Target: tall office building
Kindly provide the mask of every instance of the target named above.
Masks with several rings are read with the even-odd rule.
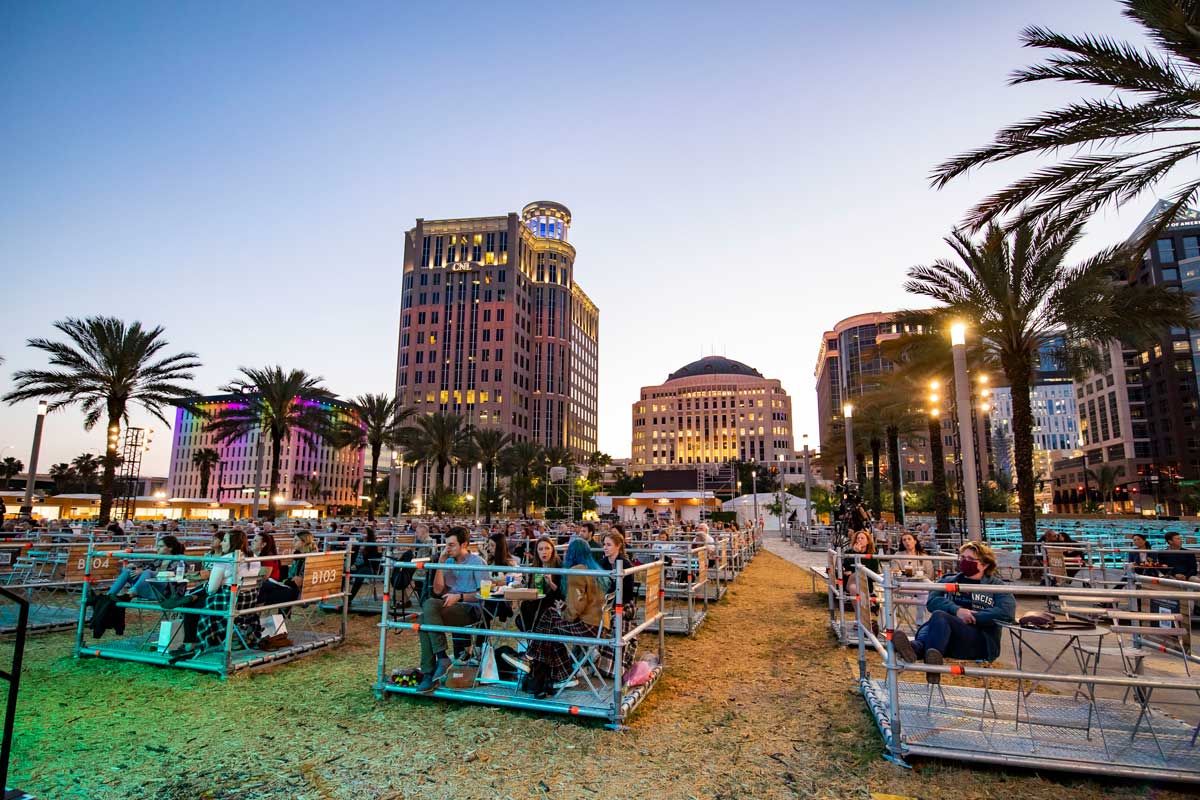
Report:
[[[597,448],[598,352],[599,310],[575,280],[576,250],[568,241],[572,213],[557,202],[539,201],[526,205],[520,214],[436,220],[419,219],[405,237],[396,391],[401,403],[421,413],[450,412],[462,415],[472,427],[501,429],[519,440],[534,440],[545,446],[569,447],[581,460]],[[448,484],[457,491],[473,487],[468,469],[448,476]],[[412,491],[429,476],[412,475],[407,490]]]
[[[262,466],[259,476],[259,442],[256,433],[221,443],[217,442],[214,434],[205,431],[205,415],[212,416],[222,409],[244,403],[247,395],[228,394],[197,398],[192,404],[199,414],[182,407],[176,408],[167,491],[171,498],[209,499],[216,501],[245,501],[252,498],[257,476],[264,508],[272,460],[272,446],[268,435],[261,436]],[[284,500],[299,500],[327,506],[335,505],[358,506],[363,485],[364,451],[351,448],[336,449],[321,440],[311,446],[298,432],[294,431],[282,446],[278,492]],[[220,461],[211,474],[206,498],[201,495],[201,469],[192,462],[195,452],[202,448],[213,448],[219,453]],[[335,399],[321,402],[306,401],[329,412],[334,419],[345,421],[351,419],[348,404]]]

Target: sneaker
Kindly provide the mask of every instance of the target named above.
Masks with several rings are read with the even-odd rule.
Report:
[[[556,682],[553,687],[557,691],[562,691],[562,690],[575,687],[579,685],[579,681],[573,678],[569,678],[562,681]]]
[[[424,677],[421,682],[414,687],[416,692],[423,693],[430,693],[437,687],[432,675]]]
[[[895,630],[892,635],[892,639],[894,650],[905,663],[916,663],[917,657],[914,648],[906,633],[901,630]]]
[[[924,664],[934,666],[941,666],[945,663],[941,652],[935,649],[927,648],[924,654]],[[926,679],[928,683],[936,685],[941,683],[941,673],[926,673]]]
[[[527,674],[531,673],[531,667],[528,659],[506,652],[500,655],[504,661],[517,670],[522,673]]]

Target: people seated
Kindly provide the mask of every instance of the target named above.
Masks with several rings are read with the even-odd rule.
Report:
[[[236,528],[225,533],[222,538],[220,555],[224,558],[214,562],[206,584],[189,594],[177,607],[202,608],[212,611],[228,612],[231,598],[230,585],[238,583],[236,607],[240,610],[255,607],[258,599],[258,587],[249,583],[261,573],[261,563],[253,559],[243,530]],[[221,644],[225,637],[227,618],[219,615],[185,614],[183,616],[184,644],[169,653],[171,663],[194,656],[209,646]],[[263,633],[257,614],[243,614],[236,619],[241,639],[249,647],[254,647]],[[236,553],[242,556],[235,564],[225,559]]]
[[[931,590],[926,606],[931,615],[911,641],[903,631],[898,629],[893,632],[893,644],[901,659],[912,664],[922,659],[926,665],[942,665],[945,657],[966,660],[994,661],[999,655],[1001,630],[998,623],[1014,621],[1017,601],[1011,593],[986,593],[969,591],[972,584],[1000,585],[1004,583],[997,575],[997,561],[991,548],[983,542],[967,542],[960,547],[956,574],[942,576],[937,583],[956,584],[956,591]],[[925,673],[930,684],[940,684],[941,673]]]
[[[299,599],[302,592],[305,569],[308,559],[304,558],[293,558],[288,565],[286,575],[282,580],[270,577],[261,585],[259,592],[260,606],[271,606]],[[302,530],[295,533],[293,539],[293,554],[307,554],[317,552],[317,548],[313,535],[310,531]]]
[[[609,588],[606,579],[589,575],[571,575],[567,578],[564,601],[550,608],[541,616],[533,632],[568,636],[595,638],[599,634]],[[565,645],[555,641],[535,640],[530,642],[525,658],[506,658],[515,668],[529,676],[527,684],[537,699],[545,698],[565,687],[565,683],[572,670],[572,661]],[[585,540],[577,539],[570,543],[564,561],[565,569],[600,570]]]
[[[605,534],[602,540],[603,554],[599,564],[602,569],[615,571],[619,566],[624,570],[628,570],[638,565],[637,561],[628,554],[625,539],[621,532],[613,530]],[[626,634],[637,625],[637,607],[638,599],[635,581],[636,575],[626,574],[621,578],[621,603],[623,607],[622,622],[622,635]],[[623,670],[631,667],[636,656],[637,641],[635,637],[623,650]]]
[[[127,562],[109,589],[108,594],[113,597],[119,597],[128,585],[131,596],[158,603],[168,595],[164,583],[157,586],[151,585],[159,571],[166,571],[183,573],[187,567],[180,569],[185,563],[181,560],[167,558],[160,560],[135,560]],[[168,535],[162,537],[157,544],[156,551],[159,556],[182,556],[185,552],[184,545],[174,536]]]
[[[255,556],[265,557],[278,556],[278,547],[273,534],[264,528],[254,537],[251,548]],[[281,564],[278,558],[274,558],[262,562],[267,572],[263,577],[279,581],[282,571]]]
[[[352,603],[367,577],[378,573],[382,562],[381,552],[377,542],[377,535],[374,527],[368,526],[364,534],[364,543],[353,545],[351,559],[351,571],[355,576],[352,582],[349,601]]]
[[[438,559],[439,564],[466,564],[480,566],[480,570],[434,570],[430,595],[422,604],[421,621],[423,625],[466,627],[481,620],[479,584],[489,576],[484,561],[468,550],[469,533],[464,527],[454,526],[448,533],[444,549]],[[445,675],[451,664],[447,651],[446,634],[421,628],[418,632],[420,643],[422,681],[416,689],[421,692],[431,692]],[[462,643],[456,639],[456,646]]]
[[[1158,561],[1165,565],[1166,576],[1179,580],[1200,582],[1197,577],[1198,567],[1195,552],[1186,550],[1183,545],[1182,537],[1180,533],[1172,531],[1165,535],[1166,549],[1157,552]]]
[[[927,571],[932,574],[932,563],[915,558],[907,559],[901,558],[892,560],[895,567],[907,577],[924,577]],[[896,555],[919,556],[925,556],[926,552],[916,533],[909,531],[904,531],[901,536],[899,549]]]
[[[534,629],[538,620],[545,611],[564,599],[564,594],[561,588],[563,576],[552,574],[534,574],[532,582],[534,588],[538,588],[543,595],[540,599],[526,601],[518,604],[517,627],[523,631],[530,631]],[[554,540],[548,536],[543,536],[537,540],[531,551],[532,557],[530,565],[535,568],[556,569],[563,569],[563,563],[557,551]]]

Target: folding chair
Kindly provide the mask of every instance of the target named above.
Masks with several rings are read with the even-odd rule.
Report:
[[[577,645],[566,648],[572,663],[571,671],[552,696],[556,697],[567,689],[572,687],[572,681],[581,681],[597,700],[604,701],[609,690],[598,664],[598,659],[602,645]],[[606,595],[597,638],[613,637],[615,594],[610,593]]]

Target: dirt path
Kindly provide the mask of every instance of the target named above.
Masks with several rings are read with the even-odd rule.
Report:
[[[880,760],[880,739],[853,685],[849,651],[835,647],[827,628],[824,607],[808,591],[809,581],[799,568],[765,552],[754,561],[692,639],[668,638],[668,671],[622,734],[586,722],[489,708],[401,698],[377,701],[370,691],[377,654],[377,631],[365,617],[354,620],[350,644],[338,650],[226,682],[204,675],[124,663],[72,660],[69,634],[31,639],[23,681],[11,783],[51,800],[145,797],[160,800],[216,799],[467,798],[871,798],[871,792],[921,798],[1087,798],[1184,797],[1171,791],[1119,784],[927,762],[911,772]],[[415,660],[415,638],[405,633],[400,647]],[[4,644],[0,656],[5,662],[12,650]]]

